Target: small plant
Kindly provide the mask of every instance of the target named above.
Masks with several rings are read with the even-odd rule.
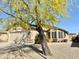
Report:
[[[60,42],[67,42],[69,40],[65,39]]]

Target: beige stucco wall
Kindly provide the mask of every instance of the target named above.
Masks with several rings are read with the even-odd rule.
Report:
[[[38,32],[34,30],[31,30],[31,41],[32,39],[34,44],[35,43],[35,39],[37,34],[38,34]]]
[[[3,32],[0,33],[0,40],[4,42],[14,42],[16,40],[21,38],[23,34],[23,33],[27,33],[27,31],[6,31],[5,33]],[[32,29],[28,38],[28,40],[26,37],[25,40],[28,44],[29,43],[35,43],[35,36],[39,33],[37,31],[33,30]],[[29,39],[29,38],[30,38],[31,39]]]
[[[26,31],[15,31],[17,30],[13,31],[14,30],[10,31],[6,31],[4,34],[4,32],[0,32],[0,40],[7,42],[12,42],[17,39],[21,37],[22,33],[28,32]],[[37,31],[33,30],[31,30],[30,35],[30,39],[28,39],[26,38],[27,43],[35,43],[35,38],[38,33]],[[57,38],[57,40],[69,39],[67,40],[69,41],[70,40],[70,36],[66,33],[66,34],[65,38],[61,39]],[[55,31],[62,31],[60,30],[51,29],[50,31],[51,33]],[[53,41],[54,38],[48,38],[49,41]],[[45,32],[46,38],[47,36]]]
[[[8,41],[11,42],[9,41],[13,41],[17,39],[18,39],[21,34],[21,32],[9,32],[9,36]]]
[[[22,34],[27,34],[27,31],[16,31],[12,32],[9,32],[9,40],[7,41],[12,42],[19,39],[24,35]],[[26,43],[33,44],[35,41],[34,40],[37,33],[36,31],[32,30],[30,33],[30,35],[25,35],[28,37],[26,38],[25,39]]]
[[[6,33],[1,33],[0,36],[0,41],[3,42],[7,42],[8,40],[8,34]]]

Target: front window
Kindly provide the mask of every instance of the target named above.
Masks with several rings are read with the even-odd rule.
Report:
[[[61,38],[65,38],[66,35],[67,34],[61,31],[57,32],[55,31],[53,32],[48,32],[47,34],[49,39],[50,38],[58,38],[56,37]]]
[[[66,37],[66,33],[64,31],[64,39]]]
[[[56,38],[57,36],[56,32],[48,32],[47,35],[48,33],[48,38]]]
[[[58,34],[59,38],[63,38],[63,32],[58,32]]]
[[[52,38],[56,38],[56,32],[52,32]]]
[[[50,38],[50,32],[48,32],[48,38]]]

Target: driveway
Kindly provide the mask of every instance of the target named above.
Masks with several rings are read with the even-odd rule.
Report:
[[[50,43],[48,44],[50,49],[52,53],[53,54],[51,59],[79,59],[79,43],[73,43],[73,44],[70,42],[66,43]],[[46,57],[39,52],[41,51],[37,51],[39,50],[35,48],[38,47],[40,49],[41,49],[40,45],[36,45],[34,46],[27,46],[24,48],[20,50],[18,48],[18,51],[13,51],[13,49],[10,53],[10,51],[4,54],[0,54],[0,59],[14,59],[12,58],[17,59],[43,59]],[[2,46],[1,45],[0,46],[1,48]],[[5,42],[4,45],[5,47]],[[3,43],[0,43],[1,44]],[[30,49],[27,49],[28,48]],[[24,49],[24,50],[23,51],[23,49]],[[0,49],[0,51],[1,51],[1,50]]]

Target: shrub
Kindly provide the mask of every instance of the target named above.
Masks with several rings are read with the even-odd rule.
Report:
[[[40,44],[41,42],[39,38],[39,34],[37,34],[35,38],[35,44]]]
[[[53,42],[57,42],[57,39],[53,39],[52,43]]]
[[[79,42],[79,35],[77,35],[77,36],[72,38],[72,42]]]
[[[65,39],[60,42],[67,42],[69,40]]]

